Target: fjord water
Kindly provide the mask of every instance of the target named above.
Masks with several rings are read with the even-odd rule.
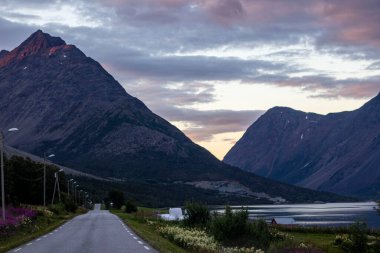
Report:
[[[285,217],[294,218],[297,224],[307,226],[347,226],[356,221],[363,221],[367,223],[368,227],[373,228],[380,228],[380,217],[375,208],[377,203],[371,202],[357,202],[355,203],[336,203],[314,204],[295,204],[273,205],[257,205],[247,206],[250,219],[256,219],[261,218],[269,221],[275,217]],[[239,210],[241,206],[233,206],[233,209]]]

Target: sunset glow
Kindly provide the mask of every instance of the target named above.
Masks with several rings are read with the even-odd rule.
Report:
[[[203,146],[220,159],[254,121],[268,109],[275,106],[287,106],[299,110],[324,114],[348,110],[354,110],[379,93],[380,89],[380,40],[378,25],[380,21],[380,4],[375,1],[344,1],[345,5],[329,1],[200,0],[157,0],[141,1],[135,0],[115,1],[111,0],[83,1],[70,1],[66,5],[60,1],[39,0],[35,1],[6,1],[0,7],[0,32],[8,36],[0,36],[0,48],[9,50],[15,47],[28,35],[37,29],[43,28],[47,32],[64,37],[68,44],[74,44],[96,60],[120,82],[128,93],[139,98],[154,112],[178,127],[195,142]]]

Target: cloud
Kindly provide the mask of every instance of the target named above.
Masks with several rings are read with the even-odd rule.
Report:
[[[215,101],[214,92],[215,89],[213,85],[202,83],[169,83],[165,84],[145,81],[133,83],[128,82],[125,86],[126,90],[135,96],[147,102],[150,107],[156,109],[162,107],[166,108],[167,106],[176,107],[193,105],[203,103],[209,103]]]
[[[192,109],[180,108],[166,106],[168,107],[159,107],[158,113],[167,119],[172,122],[185,122],[181,128],[193,141],[208,141],[212,140],[213,136],[217,134],[245,131],[254,121],[266,111],[259,110],[243,110],[239,111],[229,110],[204,110],[206,111]]]
[[[23,0],[17,1],[5,0],[0,7],[0,49],[12,49],[41,26],[44,31],[61,36],[65,41],[76,45],[87,54],[98,61],[121,82],[128,92],[144,101],[155,112],[173,122],[183,122],[186,134],[197,140],[211,140],[216,133],[243,131],[262,112],[256,111],[242,111],[218,110],[200,111],[195,109],[197,105],[213,103],[220,99],[216,94],[219,87],[235,82],[253,85],[262,84],[274,87],[295,87],[308,92],[314,97],[331,99],[336,97],[353,98],[370,97],[378,93],[380,86],[380,57],[379,2],[374,0],[321,1],[299,0],[132,0],[99,0],[89,1],[79,0],[61,1],[39,0],[33,1]],[[325,63],[318,61],[327,54],[331,58],[341,58],[342,67],[346,60],[356,66],[351,72],[341,67],[343,74],[327,68],[320,70]],[[54,19],[55,15],[62,17],[63,10],[55,7],[69,5],[75,15],[74,21],[66,18]],[[255,57],[240,54],[225,56],[226,51],[239,49],[259,56]],[[317,54],[314,66],[302,64]],[[366,67],[356,67],[363,60],[368,62]],[[211,50],[219,50],[220,54],[208,55]],[[256,53],[267,48],[269,52]]]
[[[257,69],[272,71],[282,68],[284,64],[275,63],[259,60],[245,60],[230,57],[226,58],[201,56],[150,56],[133,53],[128,55],[120,54],[112,58],[112,62],[108,62],[108,65],[116,70],[130,75],[139,76],[146,78],[159,79],[161,80],[182,82],[187,81],[191,82],[198,81],[204,81],[217,80],[224,81],[244,79],[258,75]]]
[[[13,22],[8,21],[0,17],[0,50],[3,49],[11,50],[27,38],[29,35],[37,30],[35,27],[32,27]]]

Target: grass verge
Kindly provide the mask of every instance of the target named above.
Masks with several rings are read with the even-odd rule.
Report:
[[[308,232],[310,233],[288,233],[295,238],[294,239],[294,240],[308,244],[311,244],[317,247],[327,253],[345,253],[338,247],[333,245],[333,243],[335,239],[336,234],[330,234],[314,233]]]
[[[0,253],[3,253],[26,243],[47,233],[55,229],[67,221],[78,215],[83,214],[83,212],[72,213],[72,214],[56,216],[50,217],[38,216],[34,224],[30,227],[21,229],[13,235],[9,237],[4,238],[0,238]]]
[[[156,231],[154,226],[150,225],[142,219],[136,214],[128,214],[118,210],[111,210],[111,212],[119,217],[138,235],[143,239],[149,243],[150,245],[161,253],[184,253],[188,252],[168,240],[164,238]],[[139,213],[143,211],[143,216],[151,214],[153,215],[154,210],[146,208],[139,208]]]

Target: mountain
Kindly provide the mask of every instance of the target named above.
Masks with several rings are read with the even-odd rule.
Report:
[[[350,112],[332,113],[325,115],[304,112],[282,107],[276,107],[269,110],[248,128],[244,135],[232,148],[224,158],[224,162],[247,171],[253,172],[265,177],[308,188],[367,198],[380,196],[380,130],[380,94],[360,108]]]
[[[18,47],[9,52],[4,52],[0,60],[0,128],[6,129],[16,127],[22,130],[6,134],[6,140],[8,144],[18,149],[41,156],[45,153],[55,153],[54,162],[98,176],[127,181],[152,182],[156,184],[176,184],[182,187],[212,190],[214,198],[220,195],[243,195],[251,201],[258,198],[275,201],[277,196],[291,201],[334,200],[343,199],[338,196],[306,190],[272,181],[234,168],[219,161],[205,149],[195,144],[179,130],[168,122],[151,111],[138,99],[129,95],[124,89],[99,63],[87,56],[73,45],[68,45],[60,38],[51,36],[39,30],[33,34]],[[166,194],[165,198],[171,198],[170,194]]]

